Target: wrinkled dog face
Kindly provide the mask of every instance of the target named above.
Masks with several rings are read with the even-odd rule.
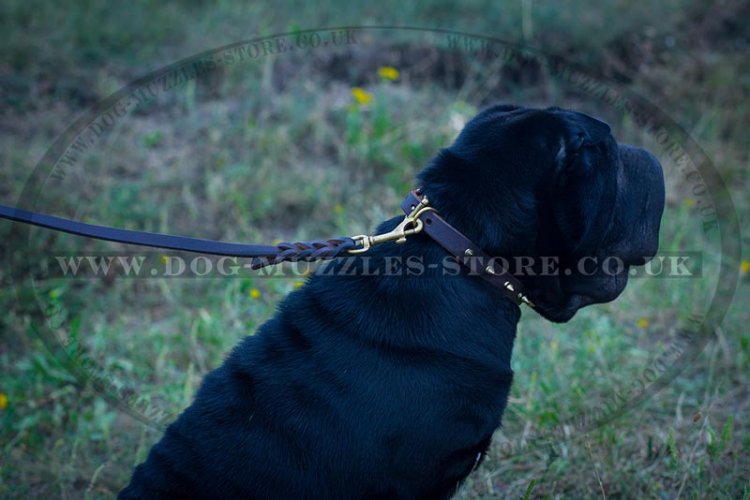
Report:
[[[657,252],[659,227],[664,204],[664,184],[661,165],[653,155],[642,149],[616,143],[607,124],[585,114],[553,108],[542,110],[504,106],[495,106],[482,112],[468,123],[451,146],[445,149],[419,177],[441,213],[492,255],[510,258],[521,256],[531,257],[535,265],[520,277],[527,287],[529,296],[543,315],[553,321],[567,321],[584,305],[612,301],[622,292],[627,282],[629,267],[643,264]],[[544,272],[541,256],[554,257],[558,265],[555,273]]]

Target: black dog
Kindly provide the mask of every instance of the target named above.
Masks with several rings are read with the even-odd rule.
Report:
[[[445,276],[445,251],[426,235],[417,234],[401,245],[386,243],[368,251],[369,269],[382,268],[386,258],[419,256],[422,265],[419,277],[398,273],[367,274],[358,256],[352,272],[319,274],[284,300],[278,313],[232,351],[223,365],[207,376],[193,404],[174,422],[136,471],[120,498],[447,498],[475,466],[499,425],[513,377],[510,360],[520,309],[489,283],[460,269],[457,276]],[[428,199],[443,217],[491,256],[556,256],[560,272],[519,276],[538,312],[554,322],[568,321],[581,306],[614,300],[625,288],[629,266],[642,264],[657,251],[659,226],[664,203],[664,186],[660,163],[645,150],[616,144],[606,124],[586,115],[555,108],[540,110],[497,105],[482,112],[467,124],[453,145],[443,150],[418,177]],[[622,266],[615,273],[595,264],[610,256]],[[395,228],[401,217],[382,223],[377,233]],[[336,259],[326,269],[335,271],[346,259]]]

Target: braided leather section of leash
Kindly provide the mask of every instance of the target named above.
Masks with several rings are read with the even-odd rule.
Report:
[[[329,260],[337,257],[342,253],[355,248],[356,244],[352,238],[335,238],[337,239],[319,240],[308,242],[282,243],[277,246],[279,253],[272,257],[260,257],[252,259],[251,264],[251,269],[256,270],[271,265],[275,265],[284,262],[292,262],[303,261],[310,262],[320,260]]]

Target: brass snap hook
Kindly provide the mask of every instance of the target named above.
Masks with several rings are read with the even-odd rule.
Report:
[[[419,218],[421,214],[427,211],[435,211],[435,209],[428,206],[428,201],[426,197],[423,197],[419,204],[392,230],[386,233],[375,235],[359,235],[351,237],[358,246],[358,248],[349,250],[348,253],[353,254],[358,254],[366,252],[374,245],[390,241],[394,241],[398,244],[404,243],[407,237],[421,232],[424,226],[423,221]]]

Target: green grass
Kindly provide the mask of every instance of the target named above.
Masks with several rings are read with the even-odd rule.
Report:
[[[508,63],[486,66],[466,56],[471,77],[457,87],[436,65],[451,58],[440,40],[405,32],[371,32],[356,46],[300,56],[281,56],[225,68],[162,95],[122,121],[82,157],[61,184],[46,183],[36,206],[88,222],[236,241],[302,240],[370,231],[377,222],[398,213],[398,203],[417,172],[486,101],[575,107],[608,119],[619,140],[652,148],[665,165],[668,196],[661,237],[663,251],[703,251],[703,278],[690,280],[637,279],[615,303],[586,309],[567,325],[552,325],[527,312],[520,325],[512,366],[517,373],[504,422],[486,461],[459,492],[460,498],[571,497],[750,498],[750,435],[745,417],[750,405],[747,383],[750,352],[747,273],[739,287],[735,304],[723,326],[704,351],[660,392],[590,432],[578,432],[573,423],[630,386],[672,341],[692,311],[704,311],[719,268],[717,238],[702,233],[696,196],[654,139],[629,118],[543,71],[533,77]],[[28,244],[4,236],[1,249],[14,267],[0,267],[0,366],[0,391],[9,401],[0,414],[0,494],[4,497],[113,497],[162,431],[142,423],[94,387],[104,381],[110,394],[159,420],[168,420],[188,405],[203,376],[222,361],[229,349],[274,313],[276,305],[300,280],[286,278],[54,280],[37,271],[37,259],[54,251],[124,250],[119,246],[34,230]],[[35,164],[57,136],[89,106],[151,69],[214,46],[245,38],[317,26],[396,23],[392,17],[376,15],[369,4],[294,6],[295,19],[284,18],[283,9],[225,2],[215,9],[196,2],[181,10],[149,2],[103,10],[94,3],[65,9],[44,3],[9,2],[0,19],[8,40],[0,47],[4,134],[0,136],[0,201],[15,204]],[[696,22],[706,14],[698,2],[680,1],[629,10],[621,1],[595,8],[523,2],[502,8],[465,3],[461,13],[482,12],[477,21],[456,20],[456,7],[439,1],[417,6],[399,3],[399,24],[440,26],[488,33],[557,50],[606,73],[626,72],[629,87],[647,96],[687,129],[711,158],[730,187],[744,228],[748,217],[748,64],[739,44],[742,38],[725,25]],[[66,356],[81,351],[97,370],[80,380]],[[393,83],[377,76],[377,67],[402,61],[401,78]],[[730,2],[711,16],[730,23],[741,7]],[[566,437],[535,447],[532,436],[555,431]],[[373,95],[370,104],[357,104],[350,91],[357,85]],[[389,56],[393,48],[416,47],[415,55]],[[667,38],[692,53],[666,48]]]

